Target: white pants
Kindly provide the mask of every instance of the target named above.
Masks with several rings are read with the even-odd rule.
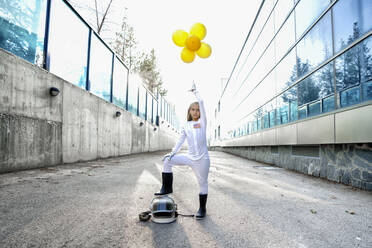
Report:
[[[163,172],[167,173],[171,173],[172,171],[172,167],[175,165],[187,165],[191,167],[194,172],[200,187],[200,194],[208,194],[208,177],[210,165],[210,159],[208,158],[203,158],[199,160],[192,160],[188,157],[184,155],[175,155],[170,159],[172,160],[165,159],[164,162],[164,167]]]

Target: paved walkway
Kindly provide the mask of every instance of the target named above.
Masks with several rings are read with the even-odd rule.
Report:
[[[160,152],[134,155],[85,163],[78,163],[50,168],[25,171],[0,175],[0,247],[251,247],[372,247],[372,194],[367,192],[252,161],[228,154],[214,151],[210,153],[212,163],[209,180],[208,217],[201,221],[186,217],[178,217],[177,221],[171,224],[157,224],[150,222],[143,223],[138,221],[138,213],[148,210],[154,192],[160,189],[161,158],[164,153]],[[184,167],[174,168],[174,198],[181,213],[194,213],[198,207],[198,186],[191,169]]]

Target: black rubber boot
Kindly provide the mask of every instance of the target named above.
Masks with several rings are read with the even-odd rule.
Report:
[[[196,215],[196,219],[203,219],[206,215],[206,206],[207,198],[208,194],[203,194],[205,195],[199,194],[199,199],[200,207]]]
[[[162,187],[159,193],[154,193],[154,195],[163,195],[168,194],[173,192],[172,188],[173,178],[173,173],[167,173],[163,172],[162,175]]]

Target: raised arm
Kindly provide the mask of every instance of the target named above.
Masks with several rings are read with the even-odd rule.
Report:
[[[199,103],[200,113],[200,118],[206,125],[207,123],[206,113],[205,111],[204,102],[201,98],[198,92],[199,91],[195,91],[192,93],[194,93]]]
[[[200,113],[200,118],[203,123],[204,121],[205,126],[207,125],[207,121],[205,109],[204,104],[204,102],[200,96],[200,95],[196,88],[195,83],[193,83],[191,91],[193,92],[197,99],[199,103]]]

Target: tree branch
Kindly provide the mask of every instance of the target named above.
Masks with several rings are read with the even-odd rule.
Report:
[[[100,24],[99,26],[98,12],[97,4],[97,0],[95,0],[95,9],[96,15],[97,29],[98,35],[99,33],[99,31],[100,27],[99,29]]]
[[[103,16],[101,21],[101,25],[99,27],[97,32],[98,32],[99,35],[102,28],[104,23],[109,10],[111,5],[113,1],[114,0],[110,0],[110,1]]]

